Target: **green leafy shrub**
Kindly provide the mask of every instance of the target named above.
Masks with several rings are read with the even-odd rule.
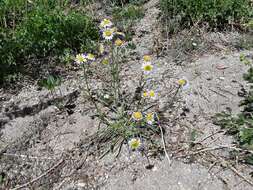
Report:
[[[166,17],[177,19],[183,26],[189,26],[197,23],[199,24],[208,23],[211,28],[216,28],[223,29],[223,27],[231,23],[235,24],[247,22],[249,18],[253,16],[252,6],[250,0],[160,0],[160,5],[163,12]]]
[[[94,26],[92,20],[88,17],[79,13],[71,12],[67,15],[62,11],[55,10],[49,14],[43,10],[39,10],[34,12],[28,17],[28,21],[23,24],[18,28],[16,33],[16,37],[20,44],[22,44],[24,53],[29,55],[33,54],[37,57],[42,57],[50,55],[57,55],[62,54],[64,49],[69,48],[78,51],[82,48],[91,49],[92,41],[98,39],[98,34],[97,30]]]
[[[24,69],[31,60],[36,60],[37,63],[42,59],[47,59],[52,57],[56,60],[58,60],[65,54],[66,50],[74,52],[92,50],[95,46],[94,42],[99,38],[98,30],[92,19],[81,12],[74,10],[66,10],[57,4],[48,2],[47,4],[41,4],[42,0],[37,4],[31,5],[27,8],[26,13],[19,20],[14,28],[8,25],[0,25],[0,65],[1,69],[0,74],[0,83],[2,83],[7,76],[11,74],[14,74]],[[4,8],[0,7],[0,13],[4,13]],[[3,23],[10,23],[14,21],[2,22]],[[8,18],[9,12],[5,18]]]

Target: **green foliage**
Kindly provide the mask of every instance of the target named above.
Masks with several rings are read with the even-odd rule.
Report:
[[[196,24],[201,24],[208,23],[210,28],[215,28],[224,29],[224,25],[225,26],[231,23],[235,24],[236,23],[246,23],[253,16],[253,12],[252,7],[250,0],[160,0],[160,4],[161,8],[164,13],[165,17],[167,17],[179,20],[180,24],[185,27]]]
[[[135,20],[143,17],[144,15],[143,9],[140,7],[133,5],[129,5],[122,8],[118,8],[120,7],[114,9],[113,14],[114,19],[115,19],[119,21],[126,20]]]
[[[131,41],[133,34],[132,28],[133,24],[144,16],[144,13],[142,8],[138,6],[131,4],[129,4],[122,7],[114,7],[113,10],[112,15],[113,13],[113,19],[118,27],[124,32],[126,37],[125,40],[127,41]]]
[[[253,29],[253,19],[251,19],[247,24],[247,25],[249,29]]]
[[[244,49],[251,50],[249,49],[253,48],[253,38],[251,33],[244,33],[246,34],[242,34],[239,39],[234,45],[237,49]]]
[[[67,52],[87,51],[95,48],[95,42],[99,37],[98,29],[94,24],[92,19],[82,12],[72,9],[64,9],[65,5],[69,3],[69,1],[44,1],[40,0],[28,2],[29,1],[15,0],[16,4],[9,0],[1,1],[0,12],[1,17],[0,22],[0,73],[0,85],[8,75],[23,71],[27,73],[24,69],[25,68],[29,70],[27,63],[35,59],[37,63],[41,60],[46,60],[52,57],[55,60],[62,60],[62,58]]]
[[[59,77],[51,75],[50,75],[46,78],[42,79],[39,83],[40,86],[46,88],[48,90],[52,91],[58,86],[61,84],[62,79]]]
[[[88,51],[92,46],[92,40],[96,40],[98,38],[98,34],[96,29],[93,24],[90,18],[80,13],[72,12],[68,13],[68,15],[65,15],[64,11],[58,10],[52,10],[49,14],[45,11],[41,10],[36,10],[38,11],[32,13],[28,16],[28,20],[20,26],[17,30],[15,35],[19,42],[23,46],[22,50],[24,54],[32,55],[33,54],[37,57],[44,57],[50,55],[58,55],[62,54],[65,48],[70,48],[77,51],[83,48]]]
[[[232,114],[230,109],[225,112],[220,113],[216,114],[215,121],[214,123],[220,126],[225,129],[227,129],[227,134],[233,135],[236,139],[238,141],[238,145],[247,150],[253,151],[253,114],[252,116],[253,110],[253,69],[251,66],[248,71],[244,76],[244,78],[251,86],[249,92],[247,92],[243,100],[240,104],[243,108],[242,112],[234,116]],[[244,159],[247,163],[252,164],[253,164],[253,154],[246,154]],[[244,63],[246,59],[247,61],[247,65],[251,65],[251,62],[247,58],[245,55],[240,55],[240,60]]]
[[[2,185],[4,183],[5,177],[4,173],[1,173],[0,176],[0,185]]]

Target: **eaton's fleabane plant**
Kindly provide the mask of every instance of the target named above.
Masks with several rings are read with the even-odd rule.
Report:
[[[139,121],[143,119],[143,116],[141,112],[137,111],[138,112],[133,112],[132,117],[135,121]]]
[[[119,47],[123,45],[124,43],[124,41],[118,38],[118,39],[115,40],[115,45]]]
[[[115,33],[114,29],[110,28],[107,28],[102,31],[103,37],[105,40],[112,40]]]
[[[75,62],[78,64],[82,64],[87,62],[86,56],[83,54],[77,54],[76,57]]]
[[[143,58],[144,62],[151,62],[152,59],[150,55],[144,55]]]
[[[110,27],[114,24],[108,19],[103,19],[100,24],[100,28],[105,28]]]
[[[136,150],[140,148],[141,146],[141,140],[138,138],[132,138],[131,141],[130,139],[128,143],[129,145],[132,150]]]
[[[76,55],[76,62],[82,65],[84,86],[86,98],[91,101],[96,112],[95,116],[99,119],[100,127],[98,131],[92,138],[92,144],[98,143],[98,150],[102,157],[109,152],[118,152],[117,156],[121,150],[121,148],[125,143],[131,151],[141,151],[145,156],[151,145],[157,147],[162,146],[157,139],[157,137],[162,137],[162,127],[160,124],[158,113],[160,94],[160,88],[156,78],[151,75],[154,71],[155,64],[154,59],[151,55],[142,55],[139,66],[136,71],[136,76],[130,79],[125,77],[124,68],[131,69],[128,65],[124,66],[124,57],[126,57],[126,52],[127,42],[123,33],[117,29],[110,20],[104,19],[100,24],[101,34],[97,52],[93,54],[83,52]],[[175,97],[181,87],[185,87],[188,83],[188,80],[184,83],[181,82],[178,86],[175,94],[170,97]],[[127,85],[129,80],[132,80],[135,85],[131,86]],[[94,79],[102,79],[94,83]],[[95,72],[97,67],[100,72]]]
[[[95,60],[95,56],[93,54],[89,53],[86,55],[85,54],[86,59],[91,60],[89,61],[94,61]]]
[[[150,125],[152,125],[154,121],[154,113],[147,113],[145,119],[146,117],[146,122]]]
[[[146,75],[148,75],[152,73],[154,67],[151,62],[145,62],[145,64],[144,62],[142,67],[143,69],[143,73]]]

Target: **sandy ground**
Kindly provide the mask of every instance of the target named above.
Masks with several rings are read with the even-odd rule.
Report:
[[[249,174],[253,169],[248,166],[240,165],[235,166],[241,177],[226,166],[220,161],[214,164],[207,153],[195,158],[189,158],[173,159],[171,167],[166,158],[158,159],[150,159],[152,166],[151,170],[146,168],[149,164],[146,159],[137,152],[130,153],[125,145],[122,150],[122,155],[117,159],[110,155],[98,160],[96,153],[88,153],[87,149],[82,149],[85,144],[86,137],[96,131],[98,122],[90,117],[89,105],[83,98],[79,87],[81,83],[74,77],[62,84],[53,97],[47,90],[40,90],[34,85],[26,87],[14,95],[1,94],[0,132],[0,153],[2,152],[0,167],[1,175],[7,175],[9,180],[8,187],[16,187],[34,179],[39,176],[39,180],[35,181],[35,189],[106,189],[119,190],[132,189],[191,190],[204,189],[209,190],[216,189],[249,190],[253,188],[241,178],[244,176],[251,181]],[[180,108],[176,113],[178,120],[166,126],[166,141],[170,156],[181,155],[178,149],[188,150],[191,131],[197,131],[196,141],[200,141],[207,147],[211,147],[224,145],[229,146],[233,143],[233,139],[221,132],[217,133],[220,129],[212,123],[212,116],[230,106],[234,113],[239,111],[238,104],[240,100],[237,93],[243,85],[247,87],[241,76],[248,68],[239,61],[239,53],[250,54],[250,51],[237,52],[233,51],[221,51],[214,54],[207,53],[190,62],[180,65],[173,62],[173,58],[168,54],[161,56],[155,56],[156,40],[160,33],[158,20],[159,12],[156,0],[145,3],[145,16],[134,26],[135,34],[133,41],[136,45],[136,49],[132,53],[136,58],[141,57],[145,54],[152,54],[157,68],[153,77],[163,85],[164,94],[180,77],[186,77],[190,82],[190,87],[181,93],[180,100]],[[140,70],[140,64],[134,59],[125,64],[130,68],[127,72],[131,75],[136,75],[136,71]],[[227,148],[213,153],[219,156],[229,156]],[[161,99],[161,106],[168,97],[164,95]],[[29,183],[24,189],[33,189]],[[171,114],[167,109],[164,116]]]

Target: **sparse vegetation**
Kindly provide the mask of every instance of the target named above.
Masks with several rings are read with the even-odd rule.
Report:
[[[225,30],[228,26],[235,27],[240,27],[240,25],[248,22],[253,15],[252,2],[249,0],[221,0],[217,1],[211,0],[160,0],[160,5],[164,15],[164,19],[169,19],[173,22],[179,23],[180,28],[185,27],[189,27],[195,25],[208,25],[210,29],[214,29]]]
[[[243,154],[241,154],[242,159],[249,164],[253,164],[253,119],[252,115],[253,111],[253,90],[252,92],[253,86],[252,87],[253,81],[253,73],[252,60],[246,56],[242,54],[240,57],[240,61],[244,63],[245,65],[249,65],[250,67],[248,71],[244,76],[244,79],[250,84],[250,88],[248,92],[243,88],[242,87],[242,92],[238,93],[240,94],[245,98],[241,101],[240,105],[243,109],[242,112],[237,115],[233,115],[233,114],[229,108],[225,111],[221,113],[218,113],[215,118],[215,124],[216,124],[227,130],[227,134],[233,135],[237,141],[236,144],[244,150]]]

